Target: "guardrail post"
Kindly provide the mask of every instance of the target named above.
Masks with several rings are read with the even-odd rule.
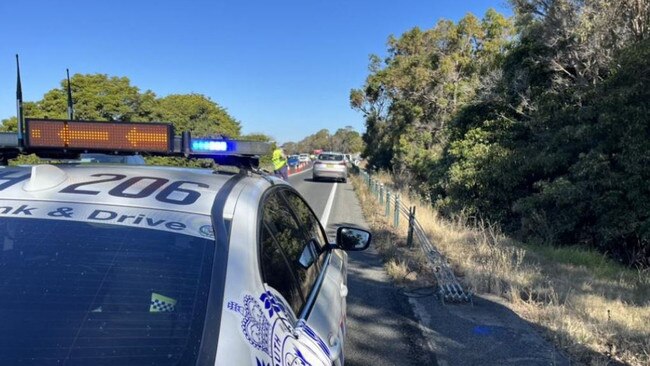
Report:
[[[400,206],[400,198],[399,194],[396,194],[395,198],[394,215],[394,221],[393,223],[395,228],[398,228],[399,226]]]
[[[390,214],[391,192],[387,190],[386,195],[386,199],[385,216],[388,217],[389,217]]]
[[[408,247],[412,247],[413,243],[413,233],[415,221],[415,206],[413,206],[409,208],[409,216],[407,241],[407,245]]]
[[[384,203],[384,184],[380,184],[379,193],[379,203],[382,204]]]

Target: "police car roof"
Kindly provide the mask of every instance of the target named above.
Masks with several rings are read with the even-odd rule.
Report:
[[[45,164],[41,165],[0,168],[0,200],[42,201],[93,204],[106,204],[210,215],[212,205],[216,195],[226,182],[234,174],[216,173],[209,169],[177,168],[171,167],[115,165],[54,165]]]

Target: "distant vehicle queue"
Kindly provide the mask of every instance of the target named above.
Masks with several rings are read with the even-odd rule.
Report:
[[[320,155],[324,153],[333,153],[342,154],[347,162],[351,163],[353,165],[357,165],[362,160],[360,154],[360,153],[351,154],[349,153],[344,153],[337,151],[332,151],[314,150],[315,153],[311,154],[303,153],[287,155],[287,162],[288,166],[295,166],[302,162],[306,162],[310,163],[319,159]]]

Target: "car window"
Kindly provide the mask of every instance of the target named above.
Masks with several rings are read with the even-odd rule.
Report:
[[[291,191],[284,191],[285,196],[290,203],[301,225],[304,229],[310,239],[314,239],[316,241],[318,254],[326,253],[326,246],[329,244],[326,236],[317,218],[304,200],[297,194]],[[324,255],[320,255],[319,261],[319,265],[322,269],[322,262],[324,259]]]
[[[188,365],[196,362],[205,317],[215,241],[181,234],[149,229],[70,221],[3,217],[0,225],[0,365],[45,365],[55,364],[78,365]]]
[[[320,154],[319,156],[319,160],[334,161],[342,161],[343,159],[343,155],[337,154]]]
[[[263,223],[273,237],[292,272],[292,276],[297,282],[302,301],[309,293],[318,275],[318,266],[311,264],[317,257],[319,249],[315,247],[314,242],[308,237],[285,200],[279,194],[279,190],[270,195],[264,203],[263,212]],[[280,282],[281,278],[263,277],[266,282],[277,290],[290,302],[293,309],[297,314],[302,306],[302,302],[297,301],[295,294],[287,289],[282,289],[283,285],[269,282],[269,278]],[[269,268],[263,273],[267,273],[273,268]],[[270,250],[263,247],[262,252]],[[292,279],[286,277],[284,281]],[[270,245],[268,242],[261,245]]]
[[[266,224],[262,224],[262,229],[260,237],[261,243],[261,263],[262,275],[265,282],[281,294],[287,301],[296,314],[304,303],[303,297],[300,291],[296,276],[291,268],[290,261],[285,255]]]

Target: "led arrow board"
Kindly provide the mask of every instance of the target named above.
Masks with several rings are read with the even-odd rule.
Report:
[[[172,151],[173,131],[170,124],[152,123],[77,121],[35,119],[26,119],[26,126],[27,147],[36,149],[43,148],[85,150],[98,150],[136,152],[151,152],[166,153]]]

